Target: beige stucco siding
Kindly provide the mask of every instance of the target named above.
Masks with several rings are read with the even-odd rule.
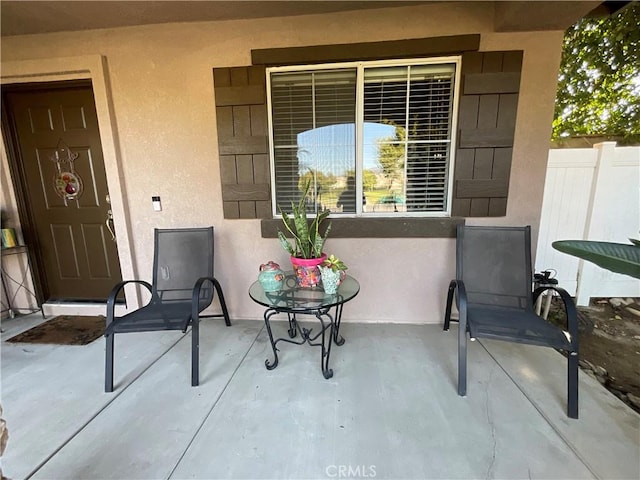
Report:
[[[99,113],[111,125],[105,154],[111,194],[115,197],[119,241],[122,234],[123,247],[120,253],[124,276],[136,275],[149,280],[152,266],[153,228],[214,225],[216,238],[216,276],[220,278],[233,318],[262,318],[262,310],[248,298],[247,289],[256,278],[259,264],[272,259],[286,266],[289,260],[275,239],[261,239],[259,220],[224,220],[222,212],[212,68],[249,65],[251,49],[389,40],[473,33],[481,33],[481,50],[525,50],[507,218],[475,219],[469,223],[532,224],[536,233],[538,227],[562,36],[562,32],[514,33],[493,33],[493,12],[482,4],[435,5],[314,16],[188,24],[173,24],[68,33],[2,38],[1,50],[3,83],[65,79],[65,65],[74,65],[76,58],[104,58],[103,68],[70,76],[100,76],[106,90],[97,101]],[[343,258],[362,287],[360,295],[345,308],[344,321],[431,323],[441,321],[448,282],[453,277],[455,241],[448,239],[342,239],[329,239],[326,250]],[[60,59],[47,76],[36,59]],[[161,195],[163,212],[152,211],[151,196]],[[3,186],[10,183],[3,149]],[[12,194],[3,187],[3,206]]]

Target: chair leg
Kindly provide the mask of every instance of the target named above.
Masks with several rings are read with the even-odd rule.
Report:
[[[105,370],[105,392],[113,392],[114,363],[114,336],[116,336],[112,333],[106,336],[106,347]]]
[[[569,418],[578,419],[578,365],[579,365],[577,352],[569,352],[568,359],[568,399],[567,414]]]
[[[230,319],[227,308],[222,289],[218,281],[214,279],[214,286],[216,291],[218,295],[222,310],[225,321],[226,326],[231,326]]]
[[[467,384],[467,345],[466,328],[461,324],[458,333],[458,396],[466,396]]]
[[[193,320],[192,325],[191,337],[192,339],[192,373],[191,386],[199,386],[199,318],[197,317]]]

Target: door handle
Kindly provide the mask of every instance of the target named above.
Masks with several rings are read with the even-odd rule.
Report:
[[[112,239],[115,243],[116,239],[116,238],[114,230],[112,226],[113,220],[113,215],[112,210],[108,210],[107,213],[107,218],[105,222],[105,224],[112,236]]]

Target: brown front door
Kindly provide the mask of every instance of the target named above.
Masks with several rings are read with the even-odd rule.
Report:
[[[29,233],[40,278],[44,300],[85,300],[104,301],[114,284],[122,279],[113,230],[113,222],[109,220],[111,212],[93,92],[90,85],[64,84],[6,92],[4,98],[10,125],[14,134],[15,170],[20,177],[20,182],[14,182],[25,209],[25,230]]]

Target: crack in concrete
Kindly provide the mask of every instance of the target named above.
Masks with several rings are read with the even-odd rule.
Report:
[[[488,423],[491,429],[492,445],[492,456],[490,464],[488,466],[487,471],[485,477],[487,480],[492,478],[492,471],[495,463],[496,457],[496,444],[495,425],[491,413],[489,406],[489,391],[491,383],[493,377],[494,369],[492,368],[489,373],[490,373],[489,378],[485,391],[485,410]]]

